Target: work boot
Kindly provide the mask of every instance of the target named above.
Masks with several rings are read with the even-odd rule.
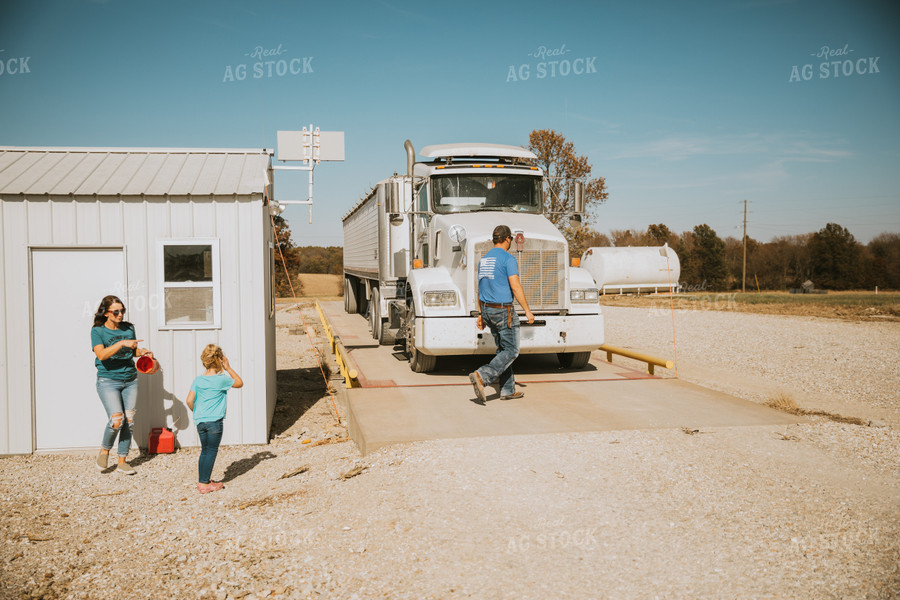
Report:
[[[486,402],[486,397],[484,391],[484,383],[482,378],[479,373],[476,371],[469,375],[469,378],[472,384],[477,397],[481,402]]]

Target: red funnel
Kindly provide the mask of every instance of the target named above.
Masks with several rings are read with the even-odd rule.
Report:
[[[138,371],[144,374],[152,374],[158,371],[160,366],[157,360],[148,356],[140,356],[136,362],[136,367]]]

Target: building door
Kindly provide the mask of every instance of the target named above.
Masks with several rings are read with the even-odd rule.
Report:
[[[34,249],[31,254],[32,268],[33,370],[35,450],[99,447],[104,424],[109,420],[96,392],[96,371],[90,341],[93,314],[104,295],[115,294],[127,303],[124,251],[120,249]]]

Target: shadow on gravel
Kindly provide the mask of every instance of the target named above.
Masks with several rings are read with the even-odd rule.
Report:
[[[318,367],[311,368],[283,369],[277,371],[277,396],[274,416],[270,434],[270,439],[285,432],[293,425],[321,398],[328,393],[327,386]]]
[[[267,450],[255,454],[251,457],[238,460],[233,462],[226,468],[222,482],[228,482],[250,471],[263,461],[269,459],[275,458],[278,456]]]

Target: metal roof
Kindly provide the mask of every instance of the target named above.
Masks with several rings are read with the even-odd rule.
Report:
[[[4,147],[0,146],[0,194],[97,196],[136,195],[154,196],[219,195],[246,195],[264,192],[269,183],[270,151],[263,149],[211,149]]]

